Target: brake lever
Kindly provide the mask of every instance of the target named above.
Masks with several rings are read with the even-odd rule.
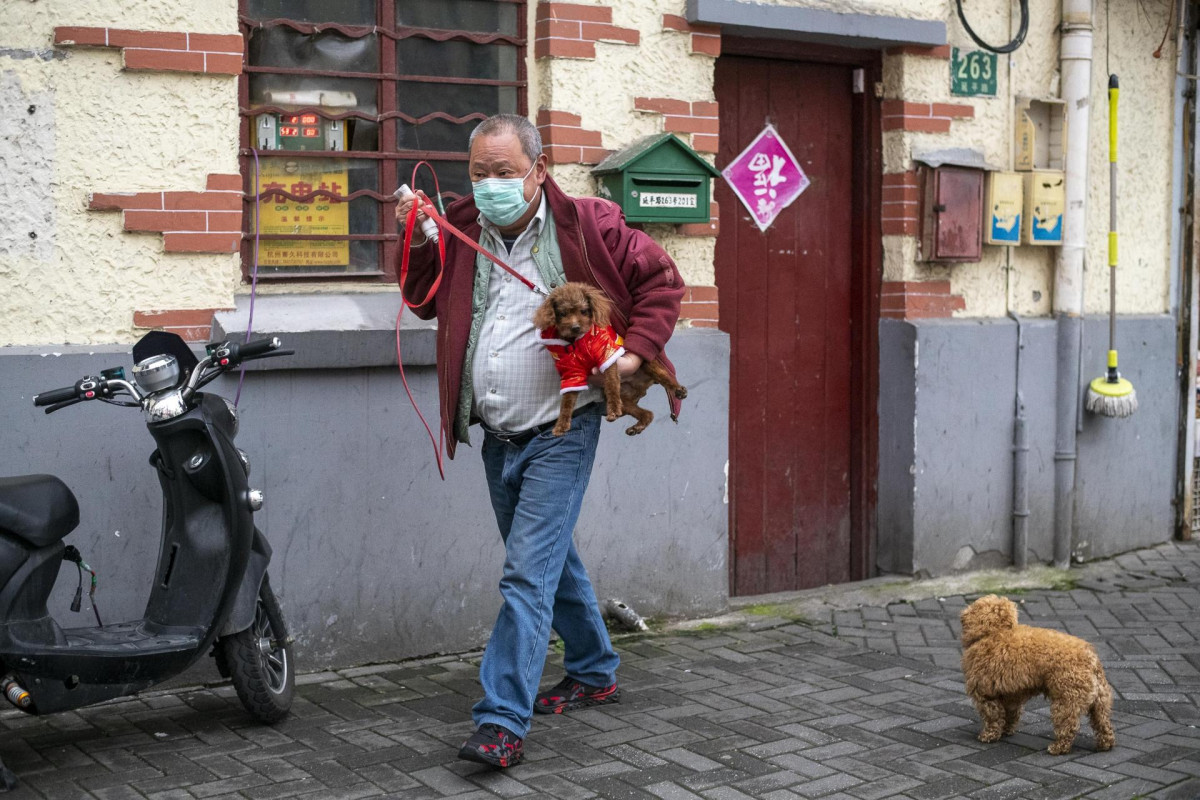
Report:
[[[294,355],[296,351],[292,350],[274,350],[261,355],[248,357],[241,359],[241,363],[252,360],[259,360],[269,358]]]
[[[45,412],[46,414],[50,414],[58,410],[60,410],[69,406],[84,402],[84,398],[73,398],[73,399],[57,403],[46,407]]]

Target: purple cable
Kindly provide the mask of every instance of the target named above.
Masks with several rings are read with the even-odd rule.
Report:
[[[259,196],[260,166],[258,154],[256,149],[251,148],[255,163],[255,212],[254,219],[255,235],[254,256],[252,270],[252,283],[248,324],[245,341],[249,342],[253,327],[254,306],[256,293],[259,253],[259,237],[261,225],[261,200]],[[245,375],[245,368],[244,363],[241,368],[234,404],[235,409],[238,405]]]

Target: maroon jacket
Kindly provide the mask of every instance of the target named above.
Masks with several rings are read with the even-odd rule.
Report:
[[[624,348],[648,361],[658,359],[673,375],[675,370],[662,352],[676,325],[685,288],[675,263],[659,245],[645,233],[626,226],[620,207],[610,201],[592,197],[573,198],[565,194],[548,175],[542,186],[554,220],[566,279],[597,285],[615,304],[613,326],[624,339]],[[446,266],[441,285],[432,301],[414,310],[422,319],[438,318],[437,363],[442,425],[447,434],[447,454],[453,459],[456,443],[453,434],[472,315],[472,300],[475,276],[475,251],[451,235],[446,235]],[[406,297],[414,301],[427,295],[438,269],[437,247],[428,245],[411,250],[409,275],[403,290]],[[481,232],[473,199],[470,195],[447,207],[446,220],[477,242]]]

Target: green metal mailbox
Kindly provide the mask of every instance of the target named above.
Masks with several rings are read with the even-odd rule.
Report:
[[[591,170],[598,180],[600,196],[617,202],[623,210],[627,221],[646,223],[707,223],[710,219],[711,178],[721,175],[718,171],[672,133],[660,133],[638,139],[625,148],[610,155]]]

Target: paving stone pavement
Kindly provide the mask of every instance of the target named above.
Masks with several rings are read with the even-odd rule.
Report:
[[[1200,543],[1174,543],[1132,553],[1081,572],[1082,580],[1070,591],[1031,590],[1019,595],[1023,622],[1067,631],[1095,643],[1117,694],[1113,713],[1118,745],[1108,753],[1095,752],[1086,721],[1071,755],[1046,754],[1051,729],[1045,701],[1031,702],[1017,734],[988,746],[977,741],[978,719],[962,690],[957,615],[971,596],[941,597],[833,612],[818,620],[769,619],[736,629],[621,638],[623,702],[535,721],[522,765],[499,773],[455,758],[457,747],[470,732],[469,709],[477,695],[478,654],[382,665],[302,676],[292,717],[273,728],[251,723],[228,686],[153,693],[72,713],[32,718],[10,708],[0,713],[0,755],[23,782],[8,798],[274,799],[547,797],[580,800],[587,798],[896,800],[1052,798],[1200,799]],[[550,654],[545,683],[558,680],[561,660]]]

